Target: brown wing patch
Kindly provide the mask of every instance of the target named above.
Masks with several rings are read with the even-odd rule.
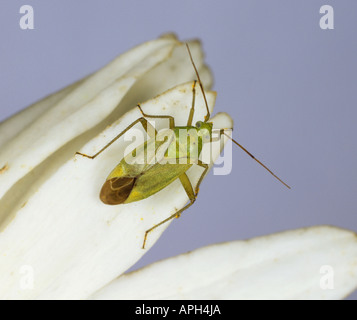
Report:
[[[129,196],[134,186],[136,178],[124,177],[116,177],[106,181],[103,186],[100,193],[100,198],[103,203],[110,205],[115,205],[124,203]]]

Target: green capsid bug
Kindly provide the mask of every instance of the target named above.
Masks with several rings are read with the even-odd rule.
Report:
[[[124,157],[109,175],[104,183],[100,192],[100,198],[103,203],[109,205],[118,205],[143,200],[155,194],[169,185],[178,178],[188,197],[188,203],[183,207],[145,232],[142,248],[145,249],[148,234],[156,228],[172,219],[177,218],[196,201],[200,185],[209,168],[208,164],[200,160],[203,145],[214,141],[213,130],[219,130],[218,141],[223,134],[231,140],[287,187],[291,188],[241,145],[225,133],[225,129],[213,129],[213,123],[209,121],[211,117],[204,89],[190,51],[188,44],[186,44],[188,53],[197,78],[192,85],[192,104],[187,121],[186,126],[176,126],[174,117],[167,115],[151,115],[144,113],[140,105],[137,105],[142,116],[133,122],[99,151],[92,156],[77,152],[76,154],[89,158],[94,159],[137,124],[141,124],[150,138],[143,144]],[[198,83],[205,103],[206,111],[203,121],[198,121],[193,125],[195,107],[196,87]],[[169,123],[169,128],[163,132],[158,133],[146,118],[157,119],[167,119]],[[192,184],[186,173],[194,165],[204,168],[195,187]],[[133,156],[143,156],[144,161],[140,163],[133,161]],[[182,139],[182,130],[188,133]]]

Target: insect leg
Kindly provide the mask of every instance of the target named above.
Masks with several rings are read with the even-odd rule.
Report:
[[[185,172],[181,176],[179,176],[180,181],[186,192],[190,202],[185,206],[167,218],[155,225],[151,228],[146,231],[145,234],[142,248],[144,249],[145,247],[146,242],[148,234],[156,228],[174,218],[179,218],[182,212],[189,208],[195,201],[197,196],[194,192],[190,181]]]
[[[145,130],[148,134],[148,135],[152,135],[153,130],[156,132],[155,128],[143,117],[140,117],[140,118],[136,120],[125,129],[113,139],[106,145],[94,155],[92,156],[91,156],[78,152],[75,153],[91,159],[93,159],[95,158],[105,150],[117,140],[130,129],[136,124],[140,122]]]
[[[144,117],[151,118],[155,118],[168,119],[169,121],[169,125],[170,129],[174,129],[175,125],[175,122],[174,117],[167,115],[149,115],[144,113],[139,103],[138,105],[137,105],[140,111]]]
[[[209,168],[208,164],[203,163],[201,160],[197,160],[197,165],[204,168],[204,170],[201,175],[195,188],[195,197],[197,197],[199,190],[200,185]]]
[[[185,190],[190,202],[185,206],[164,220],[155,225],[151,228],[146,231],[145,234],[142,248],[144,249],[145,247],[146,242],[148,234],[153,230],[159,226],[169,221],[174,218],[178,218],[181,216],[182,212],[189,208],[196,200],[199,191],[199,187],[203,179],[209,168],[208,164],[203,163],[201,160],[198,160],[197,165],[203,167],[204,169],[199,179],[194,191],[191,183],[186,173],[183,173],[179,178],[181,183]]]

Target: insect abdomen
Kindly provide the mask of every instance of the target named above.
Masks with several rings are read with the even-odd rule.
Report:
[[[136,179],[134,187],[131,192],[129,196],[124,202],[127,203],[143,200],[156,193],[163,189],[170,184],[175,180],[183,173],[187,171],[193,164],[157,164]]]

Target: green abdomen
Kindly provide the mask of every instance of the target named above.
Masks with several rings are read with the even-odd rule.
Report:
[[[128,203],[137,201],[142,200],[154,194],[163,189],[175,180],[182,174],[188,170],[193,164],[156,164],[152,167],[142,175],[137,178],[134,186],[129,196],[124,203]]]

